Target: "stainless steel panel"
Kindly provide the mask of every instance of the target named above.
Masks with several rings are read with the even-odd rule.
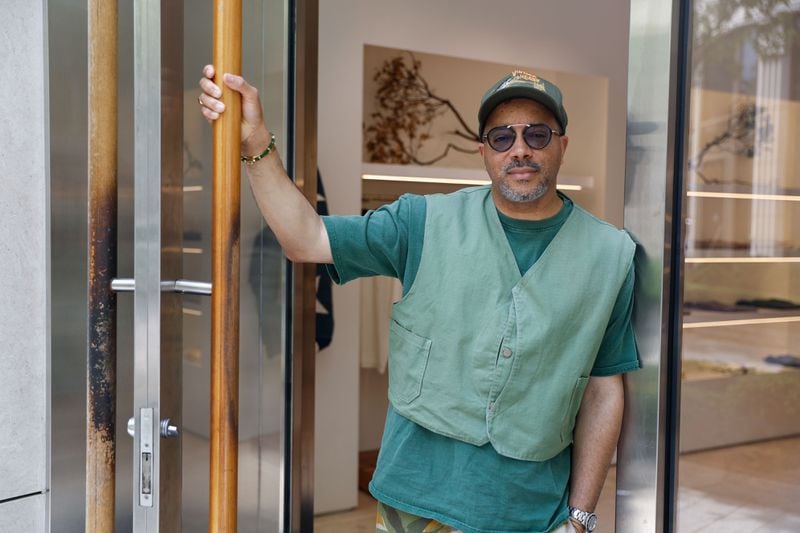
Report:
[[[659,532],[663,530],[666,437],[665,428],[667,373],[667,331],[669,292],[670,239],[673,231],[671,207],[673,194],[673,169],[677,85],[675,81],[676,67],[678,1],[648,0],[631,0],[628,99],[628,136],[624,217],[625,225],[637,242],[635,306],[633,318],[643,369],[626,376],[626,400],[625,415],[618,452],[616,531],[635,533]]]
[[[140,0],[134,4],[134,180],[134,394],[134,412],[137,416],[134,440],[133,475],[134,498],[133,527],[135,531],[180,531],[181,452],[179,440],[164,441],[158,437],[161,420],[168,417],[179,423],[181,390],[180,359],[182,338],[180,295],[162,291],[162,280],[179,278],[181,271],[182,211],[181,207],[182,189],[182,23],[181,2],[161,0]],[[151,445],[146,450],[141,436],[154,435]],[[146,474],[150,474],[151,486],[145,487]]]
[[[149,447],[144,436],[158,433],[154,426],[161,417],[160,405],[161,295],[161,74],[161,0],[139,0],[134,3],[134,158],[134,276],[136,287],[134,294],[134,327],[133,408],[136,419],[133,461],[134,504],[133,509],[133,529],[138,532],[157,532],[159,527],[160,495],[160,440],[155,438]],[[150,486],[145,485],[149,474]],[[143,427],[142,423],[149,423],[150,427]]]
[[[85,374],[86,334],[86,270],[87,134],[87,18],[86,5],[62,0],[48,2],[51,150],[51,221],[52,351],[51,366],[52,436],[51,519],[57,530],[69,533],[83,531],[85,475]]]
[[[87,120],[87,20],[86,3],[72,0],[52,0],[47,2],[49,47],[51,158],[51,203],[52,309],[52,373],[51,388],[52,430],[51,524],[54,531],[70,533],[84,531],[85,448],[86,284]],[[119,167],[119,275],[132,275],[131,238],[132,97],[130,85],[132,16],[130,2],[120,4]],[[125,423],[130,414],[131,316],[133,299],[129,294],[118,297],[118,363],[117,456],[126,459],[117,461],[116,506],[116,530],[120,533],[131,532],[131,452],[131,440],[125,432]]]

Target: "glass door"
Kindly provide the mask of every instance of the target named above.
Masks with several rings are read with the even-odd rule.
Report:
[[[800,2],[775,0],[764,2],[697,0],[691,1],[693,39],[690,66],[690,103],[687,124],[686,188],[685,199],[686,229],[684,269],[679,482],[677,531],[796,531],[800,526],[798,475],[800,468],[797,452],[800,442],[800,291],[800,159],[797,148],[800,135]]]
[[[170,399],[180,414],[180,449],[169,457],[169,441],[153,436],[154,472],[160,471],[162,484],[159,520],[166,531],[201,531],[209,529],[209,484],[211,377],[211,269],[212,130],[197,110],[198,82],[202,65],[209,63],[213,20],[212,1],[203,6],[185,4],[182,11],[171,2],[136,3],[142,14],[134,13],[134,85],[136,89],[135,140],[135,271],[141,259],[142,271],[160,285],[178,278],[192,281],[179,288],[181,295],[151,291],[162,306],[159,356],[148,355],[146,382],[151,387],[161,379],[161,412],[138,406],[140,360],[135,346],[134,365],[134,416],[153,416],[154,428],[167,429],[165,399]],[[282,525],[286,410],[284,382],[286,347],[286,262],[245,184],[241,197],[241,257],[239,327],[238,509],[237,526],[239,531],[278,531]],[[277,135],[286,140],[286,54],[287,46],[286,3],[247,1],[243,3],[243,73],[254,85],[273,88],[265,99],[267,118]],[[134,531],[145,531],[138,525],[156,521],[142,489],[149,473],[144,471],[146,449],[144,423],[137,426],[134,448]],[[159,152],[159,132],[137,126],[145,114],[161,103],[161,181],[138,170],[147,168],[147,157]],[[144,241],[153,233],[143,226],[149,219],[162,222],[161,251]],[[145,306],[134,305],[135,344],[140,335],[139,309],[158,312],[151,298]],[[148,32],[147,21],[160,15],[160,40]],[[162,269],[160,280],[148,270],[160,260],[147,254],[160,254]],[[147,199],[161,195],[161,214],[155,214]],[[158,98],[151,81],[160,75],[162,85]],[[137,296],[144,300],[148,292],[139,290],[139,276],[136,272]],[[174,261],[174,276],[166,273],[170,256]],[[151,106],[139,106],[146,98],[154,90]],[[176,173],[166,167],[174,159]]]
[[[238,530],[244,532],[280,532],[284,506],[287,401],[285,384],[287,368],[287,270],[285,258],[257,208],[243,170],[241,193],[239,364]],[[182,262],[185,278],[211,280],[211,259],[212,129],[198,111],[199,80],[203,65],[211,62],[213,13],[212,2],[185,2],[183,21],[185,31],[183,49],[183,84],[181,103],[183,110],[183,199]],[[206,295],[183,295],[181,312],[184,337],[182,350],[183,410],[182,528],[184,532],[208,531],[210,412],[210,348],[211,301]],[[288,2],[281,0],[243,0],[242,74],[260,91],[266,121],[276,134],[282,160],[287,161],[288,117],[287,108],[288,82]]]
[[[140,0],[118,4],[118,211],[117,324],[117,353],[115,531],[201,531],[208,530],[209,488],[210,321],[211,129],[197,110],[198,81],[202,66],[211,61],[212,2],[178,2],[163,0]],[[84,531],[87,499],[85,429],[86,398],[87,156],[87,16],[85,2],[62,0],[48,3],[50,60],[51,114],[53,304],[52,435],[52,529],[68,533]],[[288,344],[287,264],[244,185],[241,196],[241,226],[238,531],[283,531],[286,512],[289,403],[287,398]],[[243,0],[243,74],[261,90],[266,119],[280,140],[277,146],[286,162],[288,130],[290,2]]]

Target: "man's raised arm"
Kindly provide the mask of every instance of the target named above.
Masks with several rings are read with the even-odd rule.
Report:
[[[253,164],[246,165],[247,174],[258,206],[267,223],[277,238],[286,256],[295,262],[332,263],[332,255],[327,231],[321,219],[302,193],[287,175],[277,152],[274,148],[268,155]],[[242,77],[224,73],[223,80],[227,89],[239,92],[242,98],[241,154],[248,156],[256,156],[263,153],[270,145],[272,136],[264,123],[257,89],[246,82]],[[199,84],[203,93],[199,99],[204,117],[211,123],[224,112],[224,104],[219,100],[223,89],[213,83],[214,67],[208,64],[204,69]]]

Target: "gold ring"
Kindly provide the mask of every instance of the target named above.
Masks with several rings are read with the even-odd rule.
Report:
[[[198,100],[199,105],[203,106],[204,105],[201,99],[201,96],[198,96],[197,100]]]

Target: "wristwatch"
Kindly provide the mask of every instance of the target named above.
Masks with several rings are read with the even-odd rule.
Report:
[[[581,510],[573,507],[569,507],[569,516],[584,526],[586,532],[592,532],[596,528],[597,522],[597,517],[595,513]]]

